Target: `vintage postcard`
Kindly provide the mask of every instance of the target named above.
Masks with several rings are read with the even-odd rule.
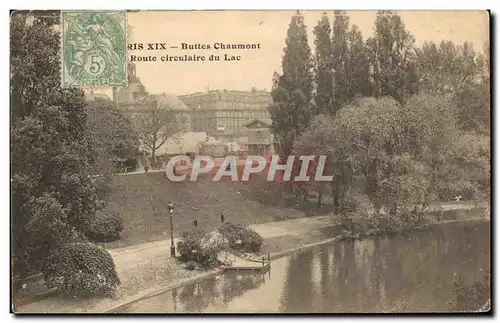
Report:
[[[490,216],[491,166],[490,19],[488,11],[85,11],[14,11],[10,19],[12,313],[41,313],[344,313],[491,313],[491,237]]]

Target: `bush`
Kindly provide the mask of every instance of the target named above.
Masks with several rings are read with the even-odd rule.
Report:
[[[85,234],[89,239],[100,242],[107,241],[111,241],[119,239],[120,233],[123,229],[123,220],[119,215],[115,213],[109,214],[99,211],[98,211],[89,219],[86,226],[86,230]]]
[[[251,229],[247,227],[240,225],[236,225],[230,222],[224,224],[220,227],[219,231],[224,238],[228,241],[230,247],[234,249],[240,250],[244,252],[256,252],[260,251],[263,243],[263,239],[258,233]]]
[[[211,268],[219,266],[221,264],[218,258],[219,252],[223,249],[222,239],[216,237],[208,233],[202,229],[196,229],[190,232],[182,234],[181,241],[178,241],[177,248],[180,255],[179,259],[184,262],[188,263],[188,265],[192,267],[191,263],[193,262],[204,268]]]
[[[121,162],[116,164],[116,168],[119,169],[124,172],[126,171],[128,172],[132,172],[137,170],[137,159],[135,158],[129,158]]]
[[[45,280],[49,286],[64,294],[79,295],[92,295],[109,293],[120,283],[112,257],[107,251],[95,245],[88,243],[69,243],[55,250],[51,251],[43,266],[43,272]]]
[[[477,184],[473,182],[465,180],[456,181],[451,183],[444,183],[438,186],[438,192],[439,196],[442,201],[447,201],[454,200],[455,197],[461,196],[464,201],[468,201],[473,200],[476,196],[480,195],[480,190]]]
[[[185,263],[185,268],[188,270],[193,270],[197,269],[198,265],[196,262],[192,261],[189,261]]]

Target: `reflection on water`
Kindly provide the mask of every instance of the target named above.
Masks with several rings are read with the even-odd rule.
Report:
[[[303,312],[363,313],[386,312],[406,312],[469,311],[478,309],[490,296],[489,278],[490,258],[490,223],[470,224],[452,224],[429,230],[424,230],[407,234],[338,242],[321,246],[272,262],[272,272],[265,274],[233,274],[211,278],[133,304],[122,311],[139,313],[152,312]]]

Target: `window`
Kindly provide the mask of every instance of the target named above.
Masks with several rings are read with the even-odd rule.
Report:
[[[256,133],[256,137],[257,141],[259,141],[263,138],[262,137],[261,131],[257,131]]]

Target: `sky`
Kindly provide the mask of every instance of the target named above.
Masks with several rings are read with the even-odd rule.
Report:
[[[281,72],[281,59],[285,45],[286,30],[295,11],[142,11],[128,13],[128,23],[130,27],[129,43],[167,43],[167,45],[180,47],[161,51],[140,51],[128,52],[139,56],[155,54],[158,60],[164,55],[225,55],[241,55],[241,60],[234,62],[225,61],[213,62],[136,62],[137,75],[150,93],[169,93],[180,95],[209,89],[248,90],[252,88],[270,90],[274,71]],[[489,42],[489,19],[486,11],[399,11],[400,15],[408,31],[415,37],[417,46],[426,41],[440,42],[442,40],[450,40],[458,44],[470,40],[477,51],[481,51],[485,42]],[[373,25],[377,11],[347,11],[351,24],[357,24],[365,39],[372,36]],[[194,44],[208,44],[212,45],[217,42],[228,44],[260,44],[260,50],[181,50],[181,43]],[[324,11],[302,11],[308,31],[308,40],[313,51],[314,38],[312,31]],[[333,22],[333,11],[329,11],[328,15]]]

